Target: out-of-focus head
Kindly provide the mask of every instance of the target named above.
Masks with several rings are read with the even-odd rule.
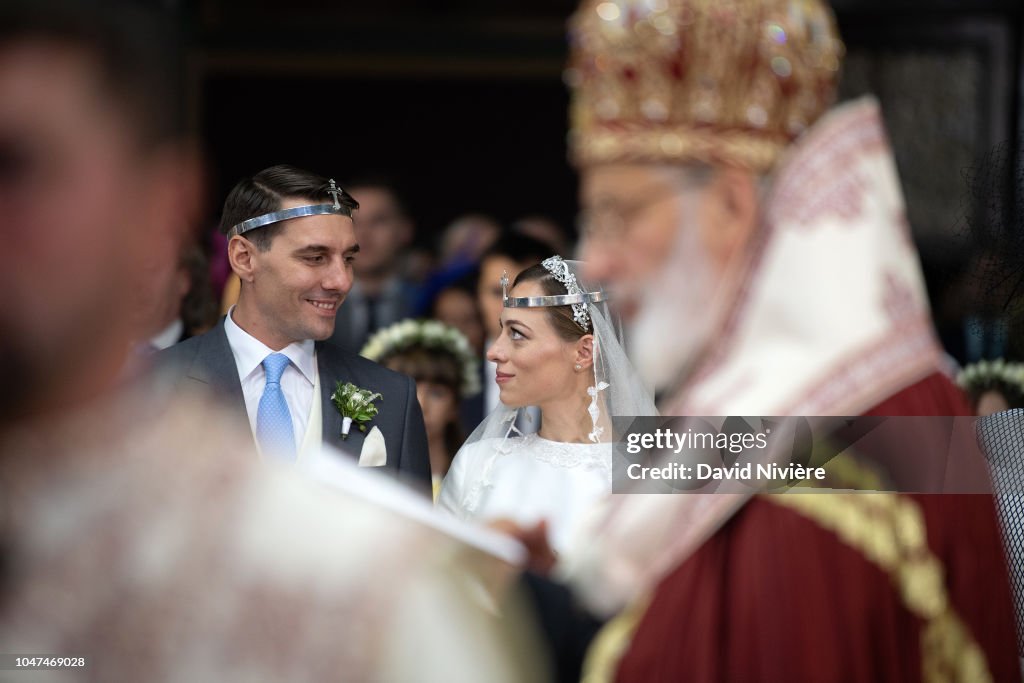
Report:
[[[133,290],[133,304],[131,309],[138,320],[136,326],[136,341],[141,342],[160,333],[176,320],[182,317],[183,302],[192,286],[192,276],[186,261],[186,253],[191,253],[197,246],[186,242],[180,247],[178,260],[172,264],[163,262],[171,260],[164,254],[148,254],[151,263],[150,276]]]
[[[323,176],[288,165],[279,165],[264,170],[237,183],[226,199],[221,221],[221,231],[229,236],[229,260],[241,283],[238,303],[232,318],[247,332],[276,351],[296,341],[325,339],[333,333],[337,310],[351,289],[355,256],[359,249],[350,215],[359,206],[354,199]],[[277,211],[309,206],[332,206],[336,201],[340,212],[288,218],[237,234],[237,226],[249,220]]]
[[[449,353],[420,346],[416,346],[397,351],[381,362],[385,367],[413,378],[416,382],[417,396],[423,415],[428,435],[443,435],[444,430],[457,421],[462,378],[460,360]]]
[[[204,250],[199,244],[191,243],[181,254],[180,269],[187,274],[189,289],[181,301],[180,314],[186,331],[193,336],[203,333],[215,325],[219,316],[218,302],[215,297],[211,280],[209,259]]]
[[[991,389],[981,394],[977,401],[975,408],[975,413],[979,416],[985,416],[1009,410],[1010,406],[1009,402],[1005,396],[997,390]]]
[[[501,226],[491,217],[483,214],[468,214],[459,217],[446,227],[441,239],[440,250],[440,261],[446,265],[478,262],[481,257],[499,238],[502,232]]]
[[[484,353],[485,333],[477,302],[476,283],[479,275],[474,272],[441,290],[435,298],[431,308],[431,317],[458,330],[463,334],[478,357]]]
[[[529,215],[516,220],[512,225],[512,231],[535,239],[549,246],[552,253],[563,254],[569,254],[573,252],[573,241],[564,228],[551,218],[544,215]]]
[[[957,382],[967,395],[976,415],[983,416],[1011,409],[1024,408],[1024,363],[1016,362],[1007,362],[1002,359],[983,360],[967,365],[958,375]]]
[[[631,323],[634,359],[650,383],[666,382],[709,335],[716,315],[708,308],[725,294],[723,286],[752,241],[758,225],[762,183],[789,144],[820,117],[832,102],[843,48],[830,10],[822,0],[730,0],[712,3],[701,0],[586,0],[571,21],[572,58],[565,78],[572,88],[570,157],[581,173],[581,257],[587,264],[587,277],[607,283],[625,320]]]
[[[392,181],[382,178],[367,178],[348,181],[348,188],[360,206],[354,217],[356,236],[360,246],[360,255],[356,265],[356,275],[363,277],[381,277],[389,275],[398,267],[401,252],[411,244],[414,236],[414,225]]]
[[[7,292],[0,314],[0,382],[17,388],[18,405],[0,404],[0,415],[15,416],[73,405],[109,387],[121,366],[138,322],[131,310],[131,293],[148,277],[163,277],[176,269],[179,243],[198,214],[200,200],[198,166],[183,123],[177,41],[170,31],[176,19],[111,2],[98,6],[68,1],[11,1],[0,4],[0,240],[0,291]],[[148,254],[160,254],[161,273],[154,275]]]
[[[502,274],[507,272],[510,279],[514,278],[519,272],[534,264],[539,264],[550,252],[550,248],[538,241],[526,236],[513,233],[505,233],[484,253],[480,260],[480,268],[477,289],[477,299],[487,338],[490,342],[497,338],[500,332],[500,317],[502,309],[502,295],[501,280]]]
[[[449,457],[448,462],[430,462],[435,475],[443,475],[450,464],[450,459],[464,440],[459,424],[459,402],[465,397],[479,392],[479,357],[459,331],[438,321],[406,319],[378,331],[370,338],[360,352],[363,356],[414,379],[428,437],[433,444],[440,439],[444,441]]]

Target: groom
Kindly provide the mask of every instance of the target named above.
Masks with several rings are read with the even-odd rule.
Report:
[[[195,383],[211,386],[245,413],[262,454],[294,462],[308,462],[320,449],[321,444],[333,446],[367,466],[384,467],[417,486],[431,481],[424,425],[413,381],[327,342],[334,330],[336,314],[353,284],[352,264],[359,250],[353,227],[352,214],[359,204],[327,178],[290,166],[279,164],[240,181],[226,197],[220,229],[227,236],[230,265],[242,282],[238,302],[210,332],[167,349],[158,360],[181,377],[179,385]],[[339,381],[382,395],[375,403],[380,412],[366,423],[352,423],[343,437],[343,416],[331,398]]]

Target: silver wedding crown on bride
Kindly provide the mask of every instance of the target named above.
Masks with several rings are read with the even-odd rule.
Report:
[[[540,263],[551,274],[553,278],[565,286],[567,294],[533,297],[508,297],[509,281],[507,272],[502,275],[501,281],[504,307],[508,308],[529,307],[572,306],[574,321],[586,332],[590,327],[589,304],[605,301],[605,293],[600,289],[590,292],[584,291],[578,283],[575,274],[571,272],[569,264],[556,254]]]
[[[267,213],[241,222],[233,226],[229,231],[227,235],[229,239],[234,236],[241,235],[252,230],[271,224],[295,218],[315,215],[336,214],[352,218],[352,210],[339,202],[339,197],[344,191],[336,185],[335,179],[330,179],[326,192],[332,195],[334,204],[321,204],[301,206]]]

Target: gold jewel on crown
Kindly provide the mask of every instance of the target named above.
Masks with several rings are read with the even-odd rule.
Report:
[[[734,165],[760,172],[770,169],[783,149],[831,105],[844,48],[835,28],[834,17],[824,0],[585,0],[570,22],[572,56],[565,77],[573,93],[569,144],[572,161],[578,166],[612,162],[697,162]]]

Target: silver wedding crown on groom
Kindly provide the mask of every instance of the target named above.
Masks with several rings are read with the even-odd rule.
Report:
[[[334,204],[319,204],[302,206],[270,212],[241,222],[233,226],[228,233],[228,238],[245,233],[258,228],[275,223],[295,218],[309,216],[331,214],[342,215],[352,219],[352,209],[340,203],[339,197],[344,191],[336,185],[335,179],[330,179],[326,192],[332,195]]]
[[[531,307],[544,307],[572,305],[574,321],[586,332],[590,327],[589,304],[605,301],[605,293],[600,289],[590,292],[584,291],[578,283],[575,275],[570,269],[569,264],[556,254],[540,263],[551,274],[553,278],[565,286],[567,294],[533,297],[508,297],[509,281],[507,272],[502,275],[501,281],[503,296],[503,304],[505,308]]]

